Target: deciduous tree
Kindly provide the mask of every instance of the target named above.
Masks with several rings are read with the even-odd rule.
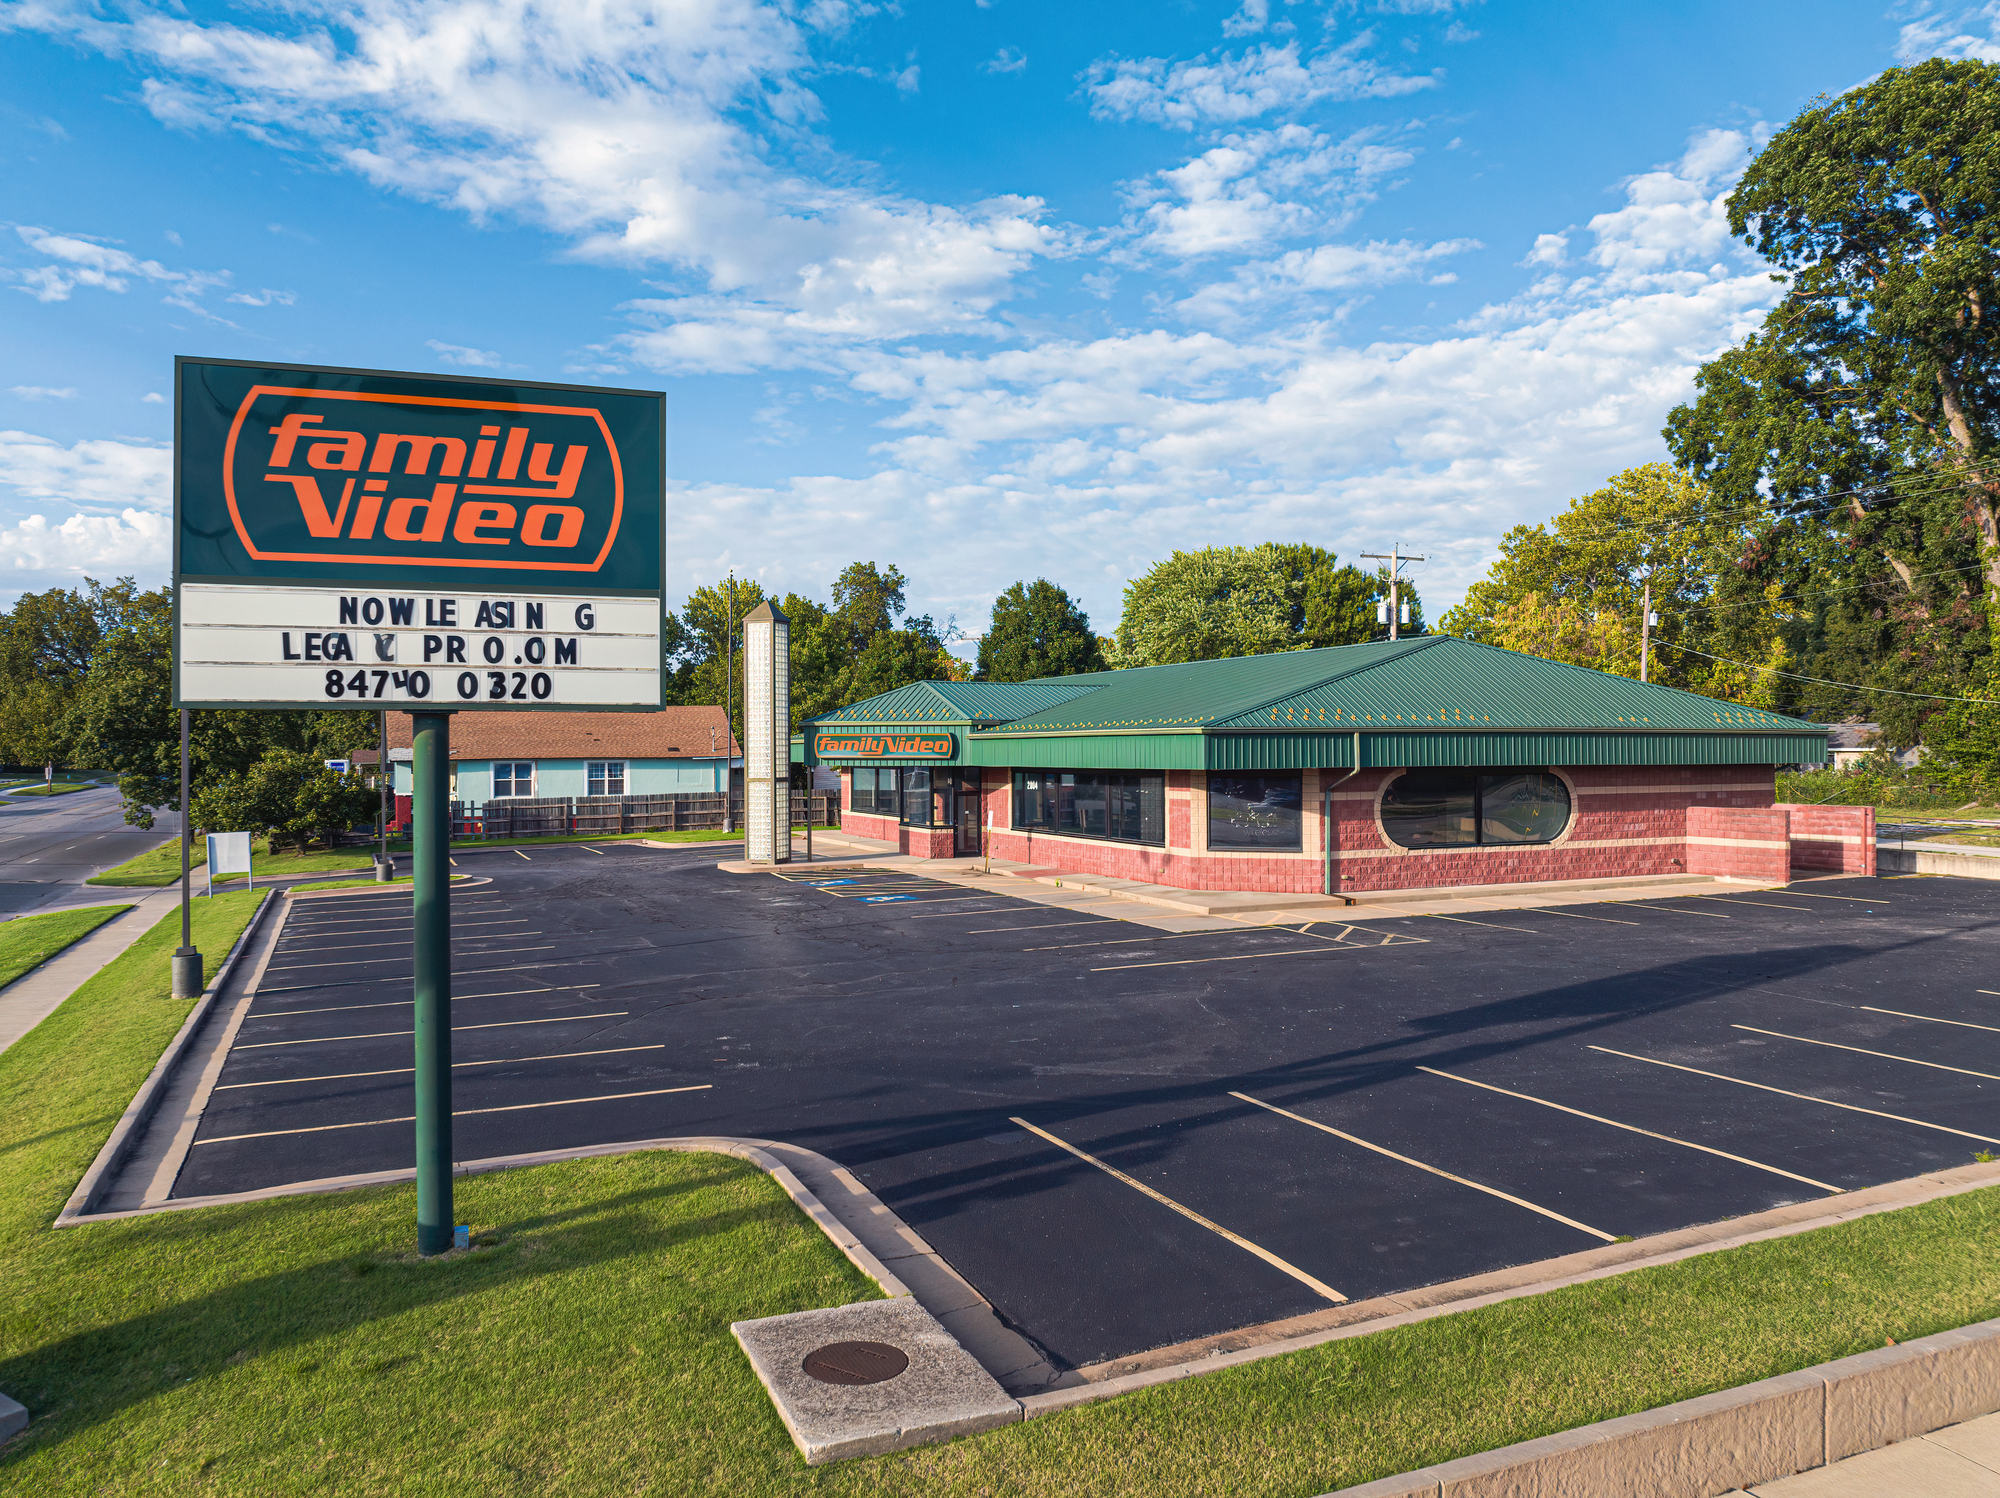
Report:
[[[1010,682],[1104,670],[1103,656],[1086,614],[1063,589],[1042,578],[1031,584],[1017,581],[995,599],[988,629],[979,642],[976,679]]]

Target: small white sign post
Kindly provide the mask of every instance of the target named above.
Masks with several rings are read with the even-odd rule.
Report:
[[[214,875],[241,872],[246,875],[246,887],[254,887],[254,877],[251,871],[251,833],[245,832],[208,833],[207,838],[207,896],[212,899]]]

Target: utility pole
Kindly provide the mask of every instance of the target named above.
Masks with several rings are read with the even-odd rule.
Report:
[[[173,955],[171,967],[173,997],[180,998],[197,998],[204,990],[203,959],[191,940],[191,842],[189,749],[190,711],[184,708],[179,711],[179,808],[181,824],[181,944]]]
[[[1388,570],[1390,591],[1387,612],[1388,629],[1391,642],[1398,641],[1401,618],[1400,595],[1400,566],[1407,561],[1427,561],[1426,556],[1400,554],[1400,543],[1394,543],[1390,554],[1361,554],[1363,559],[1389,560],[1392,564]]]
[[[1642,596],[1642,626],[1640,676],[1642,683],[1647,682],[1649,678],[1649,653],[1652,612],[1650,606],[1650,574],[1645,578]]]

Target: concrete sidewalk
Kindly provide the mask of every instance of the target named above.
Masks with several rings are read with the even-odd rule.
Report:
[[[55,1010],[75,990],[133,944],[162,917],[180,906],[177,886],[126,896],[133,906],[0,991],[0,1052],[5,1050]],[[82,908],[123,901],[99,900],[55,909]],[[39,909],[25,913],[33,917],[54,911]]]
[[[901,869],[948,882],[978,884],[1005,879],[1016,884],[1008,893],[1036,901],[1043,897],[1031,887],[1063,892],[1064,903],[1082,896],[1124,904],[1121,916],[1151,922],[1130,909],[1133,904],[1153,907],[1152,917],[1194,918],[1215,925],[1253,923],[1348,922],[1426,915],[1454,916],[1602,902],[1622,902],[1715,894],[1744,894],[1785,885],[1684,874],[1356,893],[1347,897],[1277,892],[1193,890],[1107,876],[1068,872],[997,858],[989,860],[981,858],[924,859],[900,852],[893,844],[842,833],[815,832],[813,865],[866,863],[870,867]],[[746,872],[752,866],[734,859],[718,866],[732,872]],[[795,837],[793,869],[803,866],[803,840]],[[1852,876],[1810,874],[1802,879],[1840,879]]]
[[[1849,1498],[1883,1498],[1887,1495],[1923,1495],[1927,1498],[1993,1498],[2000,1493],[2000,1414],[1991,1414],[1775,1481],[1735,1492],[1738,1498]]]

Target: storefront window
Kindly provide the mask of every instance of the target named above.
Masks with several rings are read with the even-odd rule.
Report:
[[[1160,845],[1165,841],[1165,775],[1096,771],[1061,772],[1016,770],[1013,778],[1015,827],[1082,837]]]
[[[932,771],[928,769],[908,769],[900,772],[902,787],[902,804],[901,821],[909,826],[926,827],[933,825]]]
[[[857,812],[900,817],[900,803],[896,768],[857,767],[850,772],[852,776],[851,809]]]
[[[1232,776],[1211,773],[1208,778],[1208,846],[1220,850],[1299,850],[1302,845],[1301,820],[1301,775],[1295,774]]]
[[[1390,784],[1382,803],[1383,826],[1392,842],[1407,848],[1460,847],[1548,843],[1562,834],[1572,814],[1568,787],[1556,776],[1539,772],[1468,770],[1423,770],[1407,772]]]

